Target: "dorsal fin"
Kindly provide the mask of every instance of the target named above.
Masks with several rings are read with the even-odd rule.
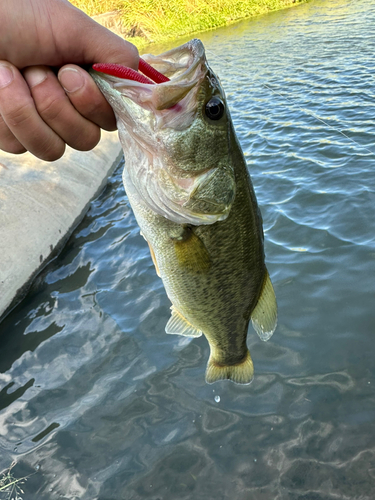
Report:
[[[171,307],[172,313],[171,317],[169,320],[165,328],[166,334],[174,334],[181,335],[189,337],[198,337],[202,335],[202,331],[199,330],[189,323],[182,314],[178,312],[174,306]]]
[[[277,306],[276,299],[272,283],[267,270],[266,271],[266,275],[264,280],[261,294],[255,307],[251,315],[252,324],[261,340],[266,341],[270,339],[277,325]]]

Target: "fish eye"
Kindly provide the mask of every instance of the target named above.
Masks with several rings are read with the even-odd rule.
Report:
[[[213,97],[206,103],[205,108],[205,112],[207,117],[211,120],[219,120],[224,114],[225,108],[223,102],[217,97]]]

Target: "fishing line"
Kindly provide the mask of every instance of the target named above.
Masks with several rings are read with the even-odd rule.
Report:
[[[311,116],[322,123],[327,127],[332,130],[344,136],[347,140],[351,142],[360,148],[370,153],[371,155],[375,153],[366,147],[360,144],[340,130],[331,125],[319,117],[309,110],[303,108],[281,93],[276,91],[266,84],[261,82],[261,85],[269,90],[275,94],[285,99],[289,104],[297,106],[300,111]]]
[[[271,86],[261,81],[258,70],[253,77],[253,79],[259,81],[260,85],[270,91],[274,94],[284,99],[290,104],[297,107],[301,111],[305,114],[309,115],[326,126],[328,128],[343,136],[350,142],[354,144],[361,149],[362,149],[373,155],[375,154],[374,152],[365,146],[362,145],[350,137],[341,130],[331,125],[316,115],[311,111],[305,108],[303,108],[296,102],[292,100],[288,97],[279,92],[275,91]],[[233,62],[227,59],[223,59],[229,66],[233,68],[234,66]],[[209,50],[205,52],[211,53],[214,56],[216,60],[218,59],[216,54]],[[279,105],[283,105],[281,102]]]

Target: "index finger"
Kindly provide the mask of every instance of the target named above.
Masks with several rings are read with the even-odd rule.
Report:
[[[61,157],[65,150],[65,145],[61,138],[42,120],[36,108],[28,86],[23,77],[16,67],[5,61],[0,61],[0,65],[3,69],[8,70],[10,77],[6,85],[0,86],[0,114],[4,122],[15,137],[24,148],[41,159],[48,161],[53,161]]]

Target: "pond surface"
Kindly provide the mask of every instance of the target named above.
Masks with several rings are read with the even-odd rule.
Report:
[[[164,334],[170,305],[130,209],[121,182],[121,165],[59,256],[36,281],[26,299],[0,325],[0,471],[16,459],[15,477],[37,471],[23,486],[25,500],[83,499],[88,500],[186,499],[289,500],[374,499],[375,484],[375,364],[374,360],[375,182],[375,0],[318,0],[202,35],[212,67],[221,77],[263,214],[267,264],[274,283],[279,307],[279,325],[272,339],[264,344],[251,329],[247,340],[255,365],[255,380],[247,387],[224,381],[208,386],[203,379],[209,348],[204,337],[192,340]]]

